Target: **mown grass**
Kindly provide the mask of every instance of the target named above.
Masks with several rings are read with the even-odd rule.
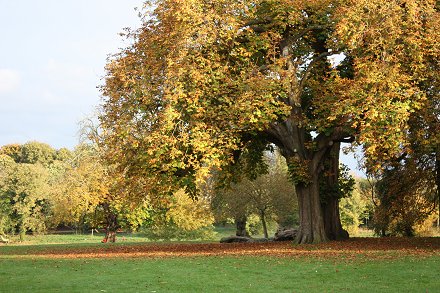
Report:
[[[7,236],[10,240],[12,245],[29,245],[62,244],[89,244],[100,243],[104,237],[104,233],[98,233],[90,234],[92,233],[83,234],[72,231],[61,233],[53,233],[38,235],[25,235],[24,239],[21,241],[18,235],[11,236]],[[122,243],[136,243],[158,241],[155,239],[150,239],[142,233],[117,233],[117,242]],[[235,228],[231,226],[227,226],[223,227],[215,227],[214,234],[214,238],[208,241],[217,241],[224,237],[236,234],[235,233]],[[262,236],[258,234],[256,237]]]
[[[104,233],[86,234],[77,234],[72,232],[70,233],[55,234],[33,235],[26,235],[23,240],[20,240],[18,236],[9,236],[12,245],[24,245],[57,244],[81,244],[100,243],[104,237]],[[118,242],[144,242],[151,241],[146,237],[141,234],[131,233],[118,233]]]
[[[0,292],[7,292],[400,292],[440,292],[440,279],[437,272],[440,267],[440,257],[435,256],[419,259],[411,256],[403,259],[369,261],[362,258],[348,261],[331,259],[280,258],[256,257],[208,257],[149,259],[48,259],[38,258],[32,259],[4,258],[0,257]]]
[[[135,245],[149,240],[139,235],[126,235],[119,238],[120,242],[103,246],[100,242],[102,235],[48,235],[27,237],[25,244],[0,245],[0,292],[400,292],[440,292],[440,279],[438,275],[440,267],[440,254],[419,256],[412,254],[403,256],[391,250],[380,251],[380,258],[369,258],[360,251],[358,256],[346,258],[325,257],[297,257],[235,256],[164,258],[112,258],[96,259],[92,258],[76,259],[48,258],[34,255],[39,251],[51,251],[84,248]],[[222,237],[231,231],[225,229],[219,233]]]
[[[20,240],[18,235],[8,237],[11,241],[11,245],[35,245],[58,244],[93,244],[100,243],[104,236],[104,233],[96,233],[92,235],[91,233],[85,234],[77,234],[71,231],[67,233],[65,233],[38,235],[26,235],[24,239]],[[117,243],[131,243],[154,242],[158,240],[154,239],[150,239],[141,233],[117,233]],[[214,238],[206,241],[198,240],[195,242],[218,241],[224,237],[230,236],[235,234],[235,228],[229,225],[227,226],[221,226],[215,227],[214,234]],[[359,229],[358,233],[350,235],[356,237],[374,237],[372,230]],[[254,238],[263,238],[263,235],[253,235]],[[187,242],[192,240],[188,240]]]

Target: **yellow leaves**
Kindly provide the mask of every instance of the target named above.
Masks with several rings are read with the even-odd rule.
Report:
[[[196,200],[192,199],[186,194],[184,190],[180,190],[173,194],[174,202],[169,209],[167,216],[168,220],[173,222],[179,228],[188,231],[196,230],[202,228],[212,225],[214,221],[214,217],[210,208],[209,201],[205,198],[201,197]]]
[[[366,0],[346,1],[317,0],[243,1],[158,0],[154,17],[137,35],[133,46],[119,55],[107,66],[109,73],[104,93],[109,96],[103,117],[107,145],[111,150],[111,160],[129,170],[152,180],[158,177],[157,191],[170,191],[169,187],[160,185],[174,184],[190,172],[192,180],[202,182],[213,168],[220,168],[231,162],[232,152],[242,149],[242,136],[254,136],[268,129],[273,123],[291,119],[295,125],[306,124],[306,128],[329,133],[337,124],[360,134],[360,141],[370,145],[369,150],[371,154],[398,147],[405,135],[405,126],[410,113],[421,107],[424,95],[418,87],[422,81],[437,79],[425,61],[439,59],[440,55],[438,20],[428,6],[435,2]],[[331,75],[324,59],[314,62],[315,57],[331,49],[336,51],[343,50],[347,58],[345,75],[336,67]],[[293,115],[292,106],[297,107],[299,113]],[[327,35],[336,26],[335,35]]]
[[[357,57],[355,61],[355,79],[351,82],[350,87],[346,93],[348,98],[341,101],[341,114],[351,117],[351,122],[358,134],[358,142],[365,145],[365,153],[369,158],[373,158],[378,161],[391,158],[399,155],[408,143],[408,123],[410,116],[421,104],[424,99],[420,89],[416,85],[410,71],[406,71],[405,64],[386,62],[369,57]]]
[[[401,21],[402,9],[397,1],[389,1],[385,2],[380,0],[372,1],[368,0],[354,1],[346,6],[341,6],[340,11],[341,20],[337,25],[336,33],[339,39],[343,40],[350,49],[355,50],[362,48],[361,51],[367,49],[379,52],[390,49],[396,44],[396,39],[402,36],[401,27]]]
[[[378,0],[371,1],[359,0],[342,7],[340,13],[341,17],[336,30],[336,37],[341,40],[344,45],[348,46],[352,54],[366,58],[375,59],[382,62],[399,64],[409,69],[415,77],[422,78],[421,71],[425,69],[423,64],[426,60],[426,55],[434,44],[438,43],[438,37],[435,42],[431,37],[432,21],[440,16],[433,8],[435,4],[431,1],[399,1],[395,0],[385,2]]]
[[[253,54],[253,52],[246,49],[247,48],[241,47],[237,47],[239,48],[235,48],[231,55],[233,57],[244,58],[248,58],[252,56]]]

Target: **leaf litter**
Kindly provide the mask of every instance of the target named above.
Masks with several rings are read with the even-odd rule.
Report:
[[[440,238],[400,238],[389,237],[385,238],[353,238],[343,241],[333,241],[319,244],[295,245],[290,242],[226,243],[165,243],[119,244],[104,244],[96,246],[72,247],[47,246],[44,250],[29,248],[21,252],[13,251],[7,255],[22,257],[65,258],[142,258],[199,257],[254,256],[263,256],[296,258],[303,257],[308,258],[343,259],[347,260],[354,259],[395,259],[410,256],[426,257],[433,256],[440,256]]]

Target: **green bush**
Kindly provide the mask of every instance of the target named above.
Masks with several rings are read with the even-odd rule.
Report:
[[[141,233],[146,237],[151,240],[162,240],[166,241],[175,240],[212,240],[216,237],[216,233],[214,230],[214,226],[210,226],[197,229],[193,230],[188,230],[182,229],[177,226],[173,224],[171,224],[164,226],[154,226],[145,227],[141,229]]]

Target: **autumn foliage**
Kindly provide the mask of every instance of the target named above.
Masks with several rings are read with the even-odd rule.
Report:
[[[146,7],[142,28],[128,33],[134,44],[110,58],[108,63],[101,116],[102,138],[101,143],[106,149],[107,161],[115,165],[128,181],[144,180],[146,197],[152,194],[170,194],[182,188],[194,195],[213,170],[227,170],[228,166],[236,164],[241,154],[262,152],[261,145],[276,144],[288,163],[290,175],[295,185],[299,206],[300,229],[296,241],[300,243],[320,242],[344,233],[339,222],[337,201],[321,208],[319,179],[333,153],[339,151],[339,143],[346,142],[362,145],[370,171],[379,172],[383,161],[399,157],[409,150],[411,117],[425,111],[429,103],[438,98],[437,71],[440,52],[439,31],[439,13],[435,1],[332,1],[328,0],[306,1],[235,1],[163,0]],[[328,227],[337,230],[330,233]]]

